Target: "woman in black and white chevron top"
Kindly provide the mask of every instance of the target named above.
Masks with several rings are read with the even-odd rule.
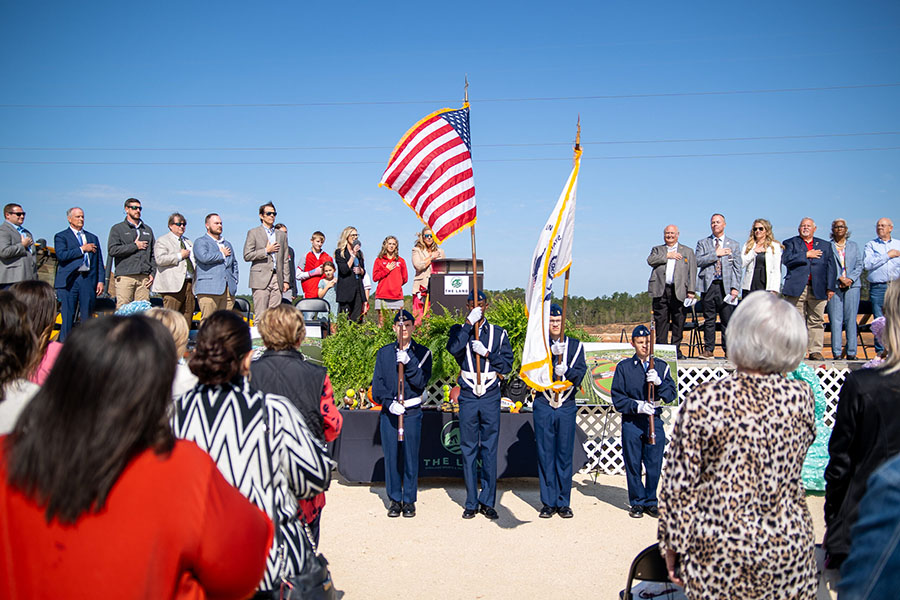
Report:
[[[269,553],[266,573],[260,587],[262,591],[279,590],[279,575],[289,576],[300,573],[306,552],[312,551],[298,516],[298,499],[310,498],[327,489],[333,464],[322,445],[311,435],[299,411],[284,397],[251,391],[244,376],[248,374],[252,354],[250,333],[247,325],[236,313],[223,310],[215,313],[205,320],[197,336],[197,348],[188,365],[200,381],[196,386],[176,401],[172,424],[176,436],[193,441],[210,454],[227,480],[280,525],[280,538],[286,549],[284,571],[279,561],[278,536]],[[270,432],[266,440],[267,420]]]

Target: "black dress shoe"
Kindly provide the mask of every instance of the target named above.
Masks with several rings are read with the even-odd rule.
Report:
[[[402,516],[406,518],[410,518],[415,517],[416,513],[415,504],[413,503],[403,503],[402,508]]]
[[[479,512],[491,520],[495,520],[499,518],[498,514],[494,508],[483,504],[481,504],[479,508]]]
[[[462,518],[467,519],[471,519],[475,517],[477,513],[476,509],[472,509],[466,508],[462,514]]]
[[[551,518],[556,511],[556,509],[545,504],[540,511],[539,516],[541,518]]]
[[[565,519],[572,518],[574,515],[572,509],[567,506],[557,508],[558,515]]]
[[[629,516],[633,518],[642,518],[644,511],[642,506],[636,505],[632,506],[629,512]]]
[[[659,516],[659,511],[657,506],[646,506],[648,507],[644,507],[644,512],[650,516],[656,518],[660,517]]]
[[[391,503],[388,511],[387,516],[392,518],[399,517],[402,510],[402,506],[400,502],[396,501],[391,501]]]

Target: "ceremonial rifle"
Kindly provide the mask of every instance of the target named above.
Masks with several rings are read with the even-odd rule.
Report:
[[[654,414],[648,415],[649,419],[649,424],[648,445],[656,445],[655,418],[655,405],[654,401],[655,391],[655,385],[651,382],[647,382],[647,400],[654,408]],[[651,317],[650,338],[650,348],[648,372],[655,368],[654,350],[655,348],[655,322]]]
[[[404,401],[405,388],[404,373],[404,364],[397,360],[398,378],[398,401],[401,406],[405,408]],[[397,310],[400,318],[398,322],[400,326],[397,332],[397,339],[398,351],[403,349],[401,347],[402,341],[402,333],[405,327],[405,321],[402,315],[402,308]],[[404,415],[402,412],[398,417],[398,441],[404,441]]]

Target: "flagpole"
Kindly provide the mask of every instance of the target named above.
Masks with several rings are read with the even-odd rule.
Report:
[[[473,285],[472,287],[474,306],[478,306],[478,296],[479,290],[478,281],[475,227],[474,222],[470,228],[472,253]],[[480,369],[481,365],[480,356],[476,352],[475,356],[476,370],[476,383],[479,387],[481,383]],[[469,106],[468,95],[468,88],[469,84],[466,74],[464,88],[464,106]],[[475,341],[479,340],[480,321],[473,325],[475,332]]]
[[[568,295],[571,267],[566,270],[564,281],[564,291],[562,305],[562,318],[560,334],[557,341],[561,341],[565,339],[565,333]],[[580,149],[580,114],[577,119],[577,125],[575,145],[574,149],[575,155],[573,162],[577,159],[577,153]],[[562,355],[557,355],[557,364],[561,364],[562,360]],[[555,380],[555,372],[553,372],[552,380]],[[556,393],[556,399],[558,399],[558,393]]]

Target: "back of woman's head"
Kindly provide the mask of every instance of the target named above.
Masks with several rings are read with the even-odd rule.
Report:
[[[197,376],[200,383],[208,385],[219,385],[231,380],[240,373],[241,363],[246,354],[252,350],[249,328],[240,316],[232,311],[220,310],[204,320],[198,332],[195,351],[189,362],[189,368]]]
[[[287,304],[281,304],[276,307],[267,310],[256,323],[266,348],[273,350],[285,350],[297,347],[305,337],[305,326],[302,314],[297,308]]]
[[[27,314],[27,306],[16,298],[9,291],[0,291],[0,401],[3,397],[2,387],[10,382],[23,377],[31,365],[37,348],[37,340],[31,329]]]
[[[173,338],[160,323],[142,316],[124,317],[109,316],[90,320],[72,331],[43,386],[26,407],[7,442],[10,483],[45,506],[48,522],[56,516],[62,522],[74,522],[83,512],[101,509],[109,492],[131,458],[148,448],[160,453],[170,451],[175,442],[167,419],[176,362]]]
[[[886,356],[881,366],[886,372],[890,373],[900,370],[900,280],[894,280],[889,284],[884,297],[883,309],[885,320],[885,326],[881,336],[882,342],[886,350]]]
[[[170,309],[162,308],[153,308],[144,313],[149,317],[158,320],[168,329],[173,338],[175,344],[177,357],[181,358],[184,354],[186,350],[189,337],[189,331],[187,323],[183,315]]]
[[[27,313],[31,326],[32,331],[37,338],[39,343],[38,354],[42,357],[50,340],[57,315],[57,300],[55,292],[52,286],[44,281],[36,280],[27,280],[16,283],[8,288],[10,292],[27,307]]]
[[[764,373],[782,373],[792,371],[797,367],[805,352],[807,345],[807,330],[802,317],[794,306],[771,293],[759,291],[750,294],[739,305],[730,319],[727,327],[728,345],[728,356],[739,369],[757,371]]]

